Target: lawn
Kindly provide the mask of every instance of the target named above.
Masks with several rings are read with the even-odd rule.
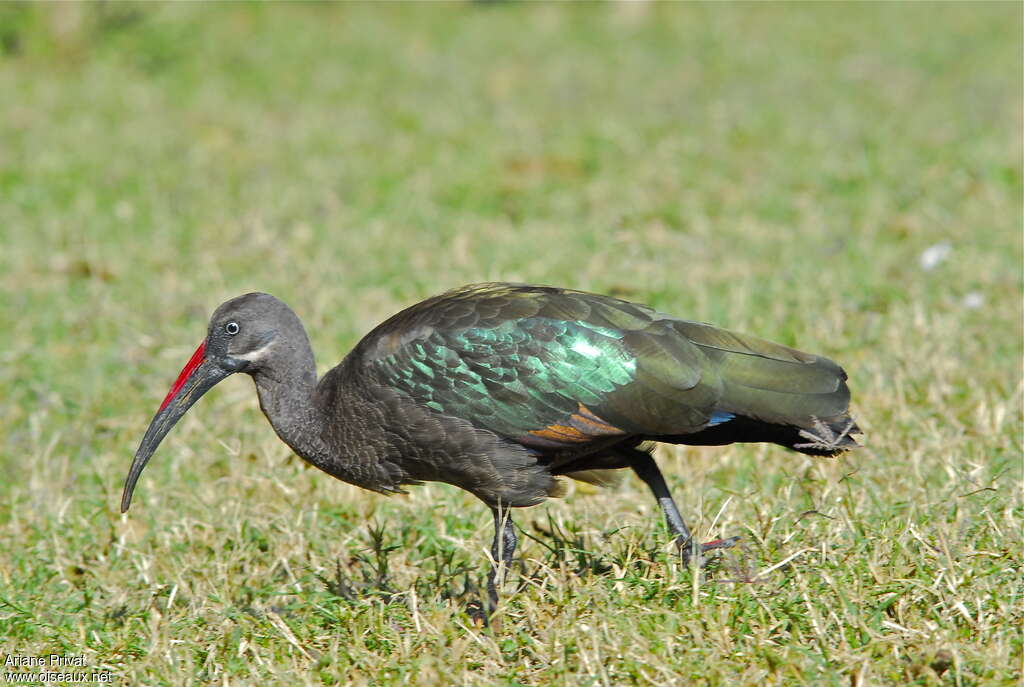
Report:
[[[1013,685],[1021,682],[1024,609],[1024,448],[1022,444],[1022,8],[1020,4],[615,4],[575,6],[479,2],[438,5],[7,4],[0,9],[0,472],[0,657],[62,654],[121,685],[886,685]],[[239,374],[207,395],[165,441],[139,483],[130,513],[118,514],[121,484],[145,427],[221,301],[252,289],[274,293],[301,315],[324,372],[376,323],[408,304],[462,283],[492,280],[547,283],[612,294],[829,356],[846,367],[867,446],[839,459],[812,458],[765,445],[659,449],[657,455],[682,509],[702,538],[740,534],[744,542],[699,576],[679,563],[653,498],[630,474],[608,489],[572,484],[566,497],[515,514],[523,545],[495,623],[485,628],[467,610],[479,596],[492,529],[488,509],[463,491],[433,483],[389,499],[332,480],[291,455],[262,417],[250,381]]]

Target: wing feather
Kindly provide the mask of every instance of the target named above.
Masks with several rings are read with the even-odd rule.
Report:
[[[477,427],[541,450],[571,448],[621,435],[650,437],[684,435],[725,423],[735,415],[800,425],[815,415],[844,413],[849,399],[843,371],[831,360],[752,337],[665,315],[647,307],[604,296],[554,288],[506,284],[484,284],[465,287],[419,303],[384,322],[359,343],[352,355],[375,380],[440,413],[462,418]]]
[[[468,287],[422,303],[390,319],[360,343],[364,363],[380,381],[400,391],[417,402],[525,444],[573,446],[611,436],[660,433],[705,425],[713,412],[708,401],[716,392],[693,393],[707,373],[699,367],[704,355],[687,340],[676,335],[653,310],[611,298],[550,288],[491,285]],[[687,408],[687,393],[701,408]],[[388,340],[388,346],[378,345],[375,340]]]

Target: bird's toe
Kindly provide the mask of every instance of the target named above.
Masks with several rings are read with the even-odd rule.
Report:
[[[739,536],[716,539],[705,543],[694,546],[691,540],[680,537],[675,540],[684,564],[688,565],[695,552],[698,555],[699,567],[704,568],[711,559],[703,554],[714,550],[732,548],[741,540]]]

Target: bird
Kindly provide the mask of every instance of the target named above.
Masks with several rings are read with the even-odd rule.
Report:
[[[126,513],[140,475],[164,437],[193,404],[217,383],[237,372],[253,377],[260,407],[279,438],[302,459],[339,480],[382,494],[406,493],[404,487],[429,482],[445,482],[472,493],[492,511],[494,527],[487,591],[488,613],[499,606],[498,588],[519,544],[511,512],[564,494],[564,478],[595,482],[612,470],[631,469],[655,497],[684,560],[737,544],[738,536],[696,543],[651,452],[654,444],[723,445],[738,442],[768,442],[808,455],[831,456],[858,446],[846,372],[829,358],[660,312],[648,306],[604,295],[556,287],[495,282],[463,286],[412,305],[379,324],[318,381],[314,353],[301,319],[282,301],[267,293],[251,292],[225,301],[212,313],[205,338],[177,377],[145,432],[125,480],[120,507]]]

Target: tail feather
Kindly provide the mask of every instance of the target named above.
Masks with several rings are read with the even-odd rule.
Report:
[[[674,436],[667,440],[677,443],[700,445],[718,445],[736,442],[772,442],[806,454],[830,456],[859,446],[852,436],[861,432],[849,413],[850,394],[846,372],[832,360],[753,337],[690,322],[680,322],[675,325],[713,362],[722,382],[722,392],[709,425],[695,433]]]

